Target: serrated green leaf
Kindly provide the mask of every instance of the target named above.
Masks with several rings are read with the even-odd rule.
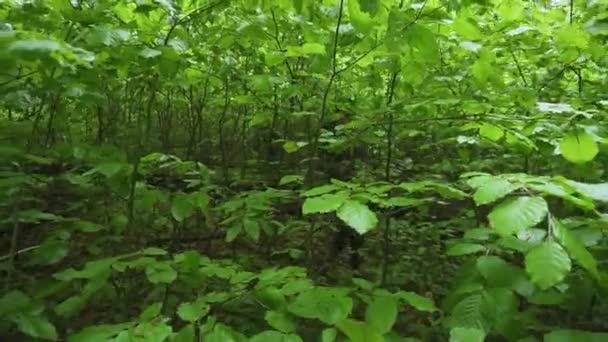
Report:
[[[492,322],[489,321],[490,315],[487,303],[482,293],[474,293],[462,299],[462,300],[455,305],[451,312],[448,322],[448,326],[452,328],[467,328],[478,329],[486,332]]]
[[[559,221],[556,220],[553,222],[554,226],[554,234],[558,240],[565,248],[573,259],[575,260],[589,272],[594,278],[599,279],[598,265],[597,261],[591,253],[587,249],[583,243],[579,240],[577,236],[573,233]]]
[[[547,241],[529,252],[525,258],[526,270],[531,277],[532,281],[536,283],[542,289],[547,289],[561,282],[569,272],[571,268],[570,258],[564,249],[557,242],[551,241]]]
[[[504,201],[492,210],[488,217],[491,226],[495,229],[497,233],[503,236],[508,236],[532,227],[544,220],[548,212],[548,206],[546,201],[541,197],[529,197],[525,196],[523,197],[511,198]]]
[[[577,133],[572,133],[565,136],[560,143],[560,150],[563,157],[567,160],[573,163],[584,163],[593,160],[600,150],[594,138],[590,134],[583,132],[579,132]]]
[[[518,189],[520,186],[512,183],[507,180],[496,177],[488,179],[486,183],[477,188],[474,194],[473,198],[477,205],[483,205],[491,203],[496,201],[504,197],[510,193]]]
[[[486,335],[484,331],[476,328],[462,328],[458,327],[450,329],[450,342],[483,342]]]
[[[477,259],[476,266],[479,272],[490,286],[497,287],[502,287],[516,289],[525,282],[527,278],[523,270],[523,269],[511,264],[496,256],[482,256]]]
[[[378,220],[374,212],[373,212],[365,205],[356,201],[347,200],[337,211],[337,216],[343,221],[358,232],[359,234],[363,234],[375,228],[378,223]]]

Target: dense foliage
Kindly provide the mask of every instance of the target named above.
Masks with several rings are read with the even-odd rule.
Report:
[[[537,1],[507,0],[10,0],[0,2],[0,277],[0,341],[58,340],[75,341],[341,341],[370,342],[395,341],[608,341],[608,152],[608,3],[604,0]]]

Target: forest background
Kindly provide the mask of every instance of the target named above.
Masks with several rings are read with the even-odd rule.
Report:
[[[535,1],[511,0],[138,0],[134,1],[60,0],[10,0],[0,2],[0,79],[0,336],[3,341],[55,340],[80,341],[369,341],[547,341],[608,341],[607,139],[608,73],[608,4],[605,0]]]

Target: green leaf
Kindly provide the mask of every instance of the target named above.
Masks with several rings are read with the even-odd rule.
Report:
[[[505,133],[505,131],[496,125],[485,123],[483,124],[482,124],[479,130],[479,134],[483,137],[488,139],[492,141],[497,141],[504,137]],[[480,75],[480,78],[487,79],[488,76],[482,75]],[[479,72],[484,72],[486,71],[479,70]]]
[[[166,255],[167,253],[168,252],[163,249],[155,247],[147,247],[149,248],[145,248],[142,252],[142,254],[150,256],[157,256]]]
[[[373,301],[366,307],[365,318],[366,322],[377,332],[381,334],[385,334],[391,330],[397,318],[398,310],[397,305],[397,301],[394,297],[380,295],[374,297]]]
[[[161,302],[157,302],[148,306],[140,315],[139,318],[140,321],[148,321],[153,319],[160,315],[162,308],[163,304]]]
[[[177,273],[168,263],[164,262],[157,262],[147,266],[145,271],[147,277],[150,282],[154,284],[161,283],[172,283],[177,277]]]
[[[488,81],[495,71],[492,63],[493,57],[488,50],[484,49],[483,48],[479,54],[478,58],[472,66],[471,70],[473,75],[480,83],[484,83]],[[494,129],[491,132],[486,125],[484,131],[480,130],[480,134],[484,133],[488,134],[492,138],[496,138],[500,139],[500,137]]]
[[[256,296],[258,300],[268,307],[274,310],[278,310],[282,309],[286,306],[287,302],[285,296],[282,291],[276,288],[277,287],[266,287],[257,291],[256,292]]]
[[[547,289],[561,282],[569,272],[571,268],[570,258],[564,249],[557,242],[551,241],[547,241],[529,252],[525,258],[526,271],[530,274],[532,281],[536,283],[542,289]]]
[[[476,266],[479,272],[490,286],[495,287],[500,287],[513,289],[519,293],[527,293],[530,289],[531,284],[528,279],[523,269],[511,264],[496,256],[482,256],[477,259]]]
[[[146,47],[145,49],[140,52],[140,56],[145,57],[143,58],[149,59],[157,57],[161,55],[162,53],[162,51],[154,49],[148,48]]]
[[[548,212],[548,206],[546,201],[541,197],[519,197],[507,199],[492,210],[488,217],[491,226],[502,236],[508,236],[530,228],[541,222],[546,216]]]
[[[240,224],[235,224],[231,226],[227,229],[225,240],[227,242],[231,242],[235,240],[241,232],[242,230],[242,225]]]
[[[300,148],[300,146],[298,146],[297,142],[293,141],[286,141],[283,145],[283,149],[288,153],[292,153],[297,152]]]
[[[351,23],[356,30],[364,34],[367,34],[373,29],[374,23],[370,15],[369,15],[361,10],[359,1],[348,1],[347,5],[348,7],[348,11]]]
[[[459,15],[457,19],[453,22],[452,27],[458,34],[467,39],[472,40],[476,40],[482,37],[481,33],[475,24],[465,15]]]
[[[420,56],[420,60],[426,63],[436,63],[439,59],[439,47],[436,40],[435,34],[428,28],[418,23],[410,24],[407,35],[409,45],[416,49]]]
[[[565,136],[560,143],[560,148],[562,156],[567,160],[573,163],[584,163],[593,160],[599,151],[598,145],[594,139],[590,134],[583,132],[579,132],[577,133],[572,133]]]
[[[8,50],[11,51],[37,52],[50,52],[57,51],[61,50],[61,45],[57,41],[49,40],[41,40],[30,39],[26,40],[19,40],[14,42],[9,46]]]
[[[113,340],[113,338],[121,332],[131,327],[134,323],[123,323],[112,325],[104,324],[96,325],[85,328],[76,334],[70,336],[68,339],[69,342],[81,342],[100,341],[104,341]]]
[[[304,178],[303,176],[297,175],[285,175],[287,176],[283,176],[280,180],[279,185],[284,185],[294,183],[300,184],[303,182]]]
[[[459,256],[471,254],[487,250],[485,246],[479,244],[469,243],[457,243],[449,248],[446,252],[447,255],[452,256]]]
[[[193,325],[192,324],[188,324],[182,328],[172,340],[171,342],[191,342],[195,341],[195,330]]]
[[[71,317],[77,313],[85,306],[86,302],[86,298],[82,296],[72,296],[60,303],[55,306],[54,310],[56,314],[62,317],[67,317],[65,318]]]
[[[306,191],[301,195],[304,197],[312,197],[321,195],[329,193],[334,191],[340,189],[340,187],[334,184],[328,184],[326,185],[325,185],[313,188]]]
[[[469,328],[478,329],[484,331],[489,327],[490,323],[489,321],[490,315],[488,308],[488,304],[483,294],[481,293],[474,293],[464,298],[453,307],[448,322],[448,326],[452,328]]]
[[[265,331],[250,338],[248,342],[302,342],[302,340],[299,336],[292,334],[286,334],[276,331]]]
[[[560,222],[556,220],[553,221],[554,227],[554,234],[558,240],[565,248],[573,259],[577,261],[584,268],[596,279],[600,278],[597,261],[575,234],[574,234]]]
[[[330,194],[326,194],[321,196],[315,197],[310,197],[305,200],[303,204],[302,211],[303,215],[318,213],[328,213],[334,211],[338,209],[343,205],[345,201],[344,197],[336,195]]]
[[[68,241],[67,241],[53,237],[50,237],[43,242],[40,247],[34,250],[30,256],[29,264],[36,265],[50,265],[58,262],[64,258],[68,255]]]
[[[581,29],[578,25],[565,25],[563,26],[557,26],[559,27],[554,33],[557,43],[565,47],[570,47],[584,49],[588,48],[589,44],[589,34]]]
[[[566,180],[566,184],[572,187],[577,192],[595,201],[608,202],[608,183],[597,183],[593,184],[577,182],[576,181]]]
[[[365,205],[355,201],[347,200],[337,211],[337,216],[343,221],[358,232],[361,235],[375,228],[378,223],[378,220],[374,212],[373,212]]]
[[[337,330],[334,328],[327,328],[322,331],[321,342],[333,342],[336,340],[337,334]]]
[[[518,312],[519,303],[516,295],[511,290],[504,288],[488,288],[486,291],[486,297],[488,301],[488,313],[492,319],[492,329],[502,335],[507,336],[513,333],[514,322]]]
[[[173,199],[171,208],[171,212],[173,217],[176,221],[181,222],[185,219],[189,217],[194,213],[195,205],[191,200],[189,195],[178,191]]]
[[[608,340],[608,333],[603,333],[591,332],[576,330],[556,330],[544,335],[544,342],[603,342]]]
[[[301,317],[314,319],[318,319],[327,324],[333,324],[346,318],[351,312],[353,306],[353,302],[351,298],[347,296],[344,292],[336,289],[317,287],[298,295],[294,301],[288,306],[288,310],[295,315]]]
[[[457,327],[450,330],[450,342],[483,342],[486,335],[484,331],[476,328],[463,328]]]
[[[100,164],[95,167],[95,171],[100,173],[109,178],[113,176],[123,169],[125,165],[125,164],[117,162],[105,162]]]
[[[287,53],[286,51],[286,56],[291,57],[303,56],[307,55],[316,54],[325,54],[325,46],[321,44],[317,43],[306,43],[301,46],[290,46],[286,47]]]
[[[423,296],[421,296],[413,292],[405,291],[399,291],[397,294],[398,297],[414,307],[415,308],[420,311],[431,312],[438,311],[434,304],[432,300]]]
[[[243,221],[243,226],[245,230],[245,231],[253,240],[257,242],[259,240],[260,232],[260,225],[258,221],[251,219],[245,218]]]
[[[143,341],[150,342],[163,342],[170,336],[172,332],[172,328],[168,325],[160,320],[150,321],[143,322],[136,326],[131,332],[132,336],[136,336],[140,337]]]
[[[477,205],[483,205],[487,204],[492,203],[504,197],[514,191],[518,189],[520,186],[512,183],[505,179],[497,177],[490,177],[484,184],[477,188],[476,192],[474,194],[473,198]]]
[[[384,342],[384,338],[369,325],[363,322],[351,319],[344,319],[336,324],[337,328],[353,342]]]
[[[295,323],[287,314],[283,312],[279,312],[270,310],[265,313],[265,319],[271,327],[285,333],[287,333],[295,331],[296,327]]]
[[[17,326],[20,331],[32,337],[37,338],[49,340],[57,340],[58,338],[57,332],[53,324],[49,322],[46,318],[38,315],[26,314],[17,314],[13,319]]]
[[[199,320],[203,317],[208,313],[210,309],[209,305],[205,302],[201,300],[196,301],[191,303],[184,303],[180,304],[177,310],[178,316],[183,320],[191,323]]]

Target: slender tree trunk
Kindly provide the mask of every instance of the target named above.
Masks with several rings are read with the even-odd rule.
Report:
[[[387,100],[389,120],[386,134],[387,134],[386,158],[385,169],[385,180],[390,183],[391,180],[391,169],[393,150],[393,142],[394,116],[392,108],[390,106],[393,100],[395,88],[398,76],[397,71],[390,76],[388,85],[387,86]],[[384,220],[383,239],[383,260],[381,276],[381,285],[385,285],[387,281],[391,256],[391,216],[387,214]]]
[[[229,79],[226,75],[224,86],[224,104],[223,109],[218,122],[218,128],[219,142],[221,155],[221,159],[222,177],[225,183],[228,181],[228,171],[227,148],[224,133],[224,125],[226,120],[229,103]]]

